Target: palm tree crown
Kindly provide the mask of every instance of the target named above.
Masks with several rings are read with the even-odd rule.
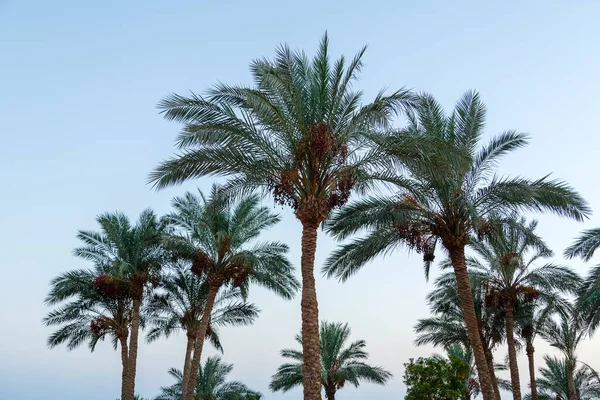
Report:
[[[147,341],[152,342],[163,336],[167,338],[175,331],[181,329],[185,331],[187,335],[195,337],[195,333],[199,328],[201,319],[205,309],[208,292],[207,282],[191,272],[187,267],[180,266],[175,268],[174,273],[162,279],[161,286],[164,292],[155,294],[150,298],[146,310],[148,323],[151,327],[147,335]],[[223,326],[247,325],[253,323],[258,316],[259,310],[254,304],[243,302],[239,290],[231,290],[221,293],[217,296],[211,316],[208,337],[218,350],[223,351],[218,335],[218,327]]]
[[[130,298],[120,296],[109,296],[99,290],[95,283],[97,278],[111,271],[107,267],[96,266],[95,269],[70,271],[62,274],[52,280],[50,292],[45,301],[47,305],[52,306],[62,303],[64,304],[49,313],[43,320],[45,326],[62,325],[57,331],[50,335],[48,342],[50,348],[66,343],[67,349],[71,350],[87,342],[92,352],[100,340],[110,337],[116,349],[119,338],[127,338],[129,333],[131,306]]]
[[[241,382],[235,381],[227,381],[227,377],[233,369],[233,365],[222,362],[221,357],[209,357],[200,368],[197,375],[194,391],[193,400],[257,400],[262,397],[259,393],[251,390]],[[169,387],[161,387],[161,394],[153,400],[180,400],[182,395],[182,386],[183,374],[179,370],[172,368],[168,372],[177,382]]]
[[[362,340],[352,342],[346,347],[350,334],[349,324],[323,322],[320,329],[321,347],[321,364],[322,384],[328,399],[333,400],[336,392],[348,383],[358,387],[362,381],[375,383],[383,385],[393,376],[381,367],[374,367],[364,363],[369,354],[365,351],[366,342]],[[302,384],[302,365],[303,355],[301,351],[286,349],[281,352],[282,357],[292,360],[292,362],[281,365],[274,376],[270,388],[274,391],[287,391]],[[302,338],[299,334],[295,340],[302,345]]]

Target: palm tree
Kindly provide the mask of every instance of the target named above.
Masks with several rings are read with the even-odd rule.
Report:
[[[184,375],[189,374],[190,361],[192,357],[192,352],[198,336],[198,332],[207,301],[208,289],[207,282],[191,272],[186,266],[177,266],[172,274],[163,279],[161,286],[164,292],[153,295],[149,300],[146,312],[149,324],[153,326],[146,337],[149,342],[155,341],[162,336],[168,337],[175,331],[181,329],[186,333],[187,342],[184,365]],[[218,337],[217,327],[223,326],[252,324],[260,312],[255,305],[239,301],[241,295],[238,289],[222,292],[216,297],[210,319],[210,323],[207,335],[215,347],[222,351],[221,344]]]
[[[125,395],[128,378],[128,340],[131,323],[131,299],[123,292],[119,296],[108,295],[99,289],[96,283],[99,277],[106,276],[109,271],[109,267],[96,265],[94,270],[80,270],[70,271],[62,274],[52,280],[50,292],[44,302],[50,306],[66,303],[48,313],[42,322],[47,326],[61,325],[59,329],[49,336],[48,345],[51,349],[66,342],[67,350],[72,350],[87,342],[90,349],[93,353],[98,342],[109,336],[114,348],[121,347],[122,375],[121,399]]]
[[[355,341],[344,347],[349,340],[350,332],[349,324],[323,322],[320,329],[321,359],[320,363],[321,373],[321,381],[327,400],[334,400],[337,391],[349,383],[357,387],[364,381],[384,385],[393,375],[380,367],[374,367],[364,363],[369,354],[365,351],[366,344],[364,340]],[[282,357],[292,360],[292,362],[281,365],[273,376],[270,386],[271,391],[286,391],[303,384],[303,376],[302,372],[303,358],[302,351],[287,349],[281,352]],[[303,341],[301,335],[297,335],[296,340],[301,346]]]
[[[544,355],[545,367],[540,368],[540,372],[541,378],[537,380],[537,386],[539,389],[539,400],[566,400],[570,399],[569,378],[569,362],[563,358],[561,359]],[[577,400],[590,400],[600,398],[600,385],[597,381],[592,371],[585,365],[574,371],[574,384]],[[533,398],[525,394],[525,400],[529,400]]]
[[[192,396],[192,400],[257,400],[261,398],[260,393],[250,390],[247,386],[240,382],[236,381],[227,381],[227,377],[231,372],[233,368],[232,364],[223,363],[220,357],[209,357],[204,364],[198,371]],[[176,380],[176,383],[168,387],[161,387],[161,394],[153,400],[180,400],[182,397],[182,391],[183,375],[181,371],[173,368],[167,372]]]
[[[473,278],[481,281],[486,289],[485,301],[487,305],[493,305],[504,310],[510,372],[514,400],[521,400],[521,392],[515,342],[515,313],[525,305],[539,299],[548,304],[560,298],[558,293],[575,293],[580,286],[580,277],[568,268],[551,263],[538,266],[536,262],[552,256],[552,252],[535,232],[537,221],[527,223],[525,219],[513,216],[505,223],[495,225],[483,241],[471,240],[470,247],[475,251],[475,257],[468,259],[469,273]]]
[[[583,284],[578,297],[577,306],[578,311],[584,319],[591,333],[595,331],[600,324],[600,264],[591,269]],[[569,258],[580,257],[585,261],[589,261],[592,257],[600,245],[600,228],[585,230],[574,244],[569,247],[565,250],[565,256]]]
[[[465,250],[472,234],[485,235],[491,226],[489,219],[492,215],[503,215],[522,210],[547,211],[581,221],[590,211],[585,201],[563,182],[543,178],[533,181],[522,178],[498,178],[494,171],[500,158],[527,143],[527,136],[513,131],[508,131],[493,138],[488,145],[479,148],[485,120],[485,107],[477,93],[469,92],[463,96],[450,116],[445,115],[440,105],[429,95],[423,95],[414,115],[410,115],[408,126],[394,136],[382,141],[382,148],[404,166],[402,176],[390,181],[398,190],[398,195],[369,197],[348,206],[333,215],[327,229],[338,239],[344,239],[360,231],[367,230],[367,236],[350,242],[334,252],[324,265],[324,274],[345,280],[377,255],[385,254],[402,244],[422,254],[427,272],[434,257],[436,244],[439,240],[449,254],[455,273],[469,337],[474,354],[485,400],[494,399],[494,391],[478,329],[467,269]],[[404,158],[403,142],[440,141],[448,150],[430,154],[427,150],[421,160],[400,161]]]
[[[558,311],[559,321],[549,320],[545,325],[540,333],[548,342],[551,346],[556,348],[563,354],[567,368],[567,376],[569,392],[568,400],[578,400],[576,389],[575,376],[575,371],[577,360],[576,349],[585,336],[585,331],[581,320],[572,307],[564,307]]]
[[[135,382],[138,342],[140,323],[140,311],[145,291],[158,283],[164,253],[160,244],[162,239],[162,226],[151,209],[141,213],[137,222],[133,225],[126,216],[119,212],[101,214],[97,219],[101,228],[101,232],[79,231],[77,236],[84,244],[73,251],[76,256],[93,262],[97,271],[103,273],[94,277],[93,284],[102,296],[116,300],[123,307],[128,307],[131,301],[130,319],[118,319],[120,328],[117,337],[121,345],[124,366],[121,399],[126,400],[133,400],[135,393]],[[75,304],[81,296],[77,288],[77,281],[70,280],[85,271],[76,271],[75,275],[62,275],[53,282],[55,287],[47,299],[47,304],[54,304],[67,299],[76,297],[70,306]],[[107,325],[113,323],[100,318],[90,325],[93,335],[103,336]],[[86,285],[92,276],[84,274]],[[47,323],[52,324],[54,320],[50,318]],[[81,310],[82,315],[87,315]]]
[[[371,168],[379,164],[380,153],[368,148],[368,137],[376,130],[387,128],[393,115],[414,103],[414,97],[408,90],[399,90],[386,97],[381,91],[370,104],[360,106],[362,92],[353,90],[352,85],[361,69],[365,47],[348,63],[344,57],[334,62],[329,59],[328,38],[325,34],[316,55],[311,61],[302,51],[292,51],[286,44],[277,49],[275,60],[262,59],[254,61],[250,67],[255,83],[254,87],[217,85],[204,97],[193,94],[189,97],[172,95],[158,104],[167,119],[185,123],[177,143],[183,154],[161,164],[150,176],[150,181],[158,188],[180,183],[190,179],[210,175],[231,177],[228,190],[245,193],[258,189],[271,194],[277,203],[291,207],[302,226],[301,255],[302,289],[302,325],[304,361],[303,371],[305,400],[320,400],[319,337],[318,306],[314,275],[314,262],[318,228],[332,210],[343,205],[353,190],[367,190],[374,174]]]
[[[556,310],[556,302],[545,303],[539,300],[534,301],[522,307],[517,311],[516,316],[517,334],[524,341],[528,362],[531,394],[530,395],[530,400],[539,400],[536,379],[535,361],[534,358],[535,349],[534,342],[537,336],[543,329]]]
[[[197,195],[189,192],[182,197],[175,198],[172,203],[175,211],[165,217],[171,231],[163,245],[179,260],[191,263],[191,271],[207,282],[207,293],[202,315],[197,330],[192,359],[187,374],[184,367],[183,384],[183,398],[189,400],[193,393],[194,383],[192,377],[196,375],[199,368],[204,341],[209,328],[216,299],[221,290],[240,290],[245,297],[250,283],[260,285],[290,300],[298,290],[299,284],[293,275],[293,269],[286,256],[288,246],[280,242],[257,242],[257,238],[268,228],[279,222],[279,217],[271,213],[268,208],[259,206],[259,197],[255,195],[245,196],[235,200],[225,193],[220,186],[214,184],[208,197],[201,192]]]
[[[455,276],[453,272],[442,274],[435,282],[435,288],[427,297],[427,301],[434,316],[419,320],[414,328],[418,336],[415,342],[418,346],[430,344],[446,348],[459,345],[469,351],[471,346],[458,293]],[[504,312],[497,307],[489,307],[485,305],[485,288],[481,281],[472,280],[471,285],[474,305],[479,324],[479,335],[484,348],[487,365],[492,379],[496,399],[500,399],[500,387],[507,388],[506,382],[496,377],[495,371],[506,369],[493,361],[493,351],[504,339],[505,335]],[[450,265],[449,261],[445,261],[443,269]]]

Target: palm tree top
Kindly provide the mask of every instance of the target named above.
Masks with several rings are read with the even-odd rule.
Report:
[[[481,280],[486,286],[486,304],[504,307],[509,306],[516,309],[518,305],[534,302],[537,298],[548,304],[562,301],[560,294],[577,292],[581,285],[581,278],[569,268],[552,263],[537,265],[538,261],[551,257],[552,253],[545,243],[535,232],[537,221],[532,221],[528,223],[524,217],[517,217],[513,215],[508,219],[494,224],[490,231],[483,240],[472,239],[469,246],[474,250],[476,256],[468,259],[469,273],[475,279]]]
[[[578,239],[575,241],[573,245],[569,246],[565,251],[565,256],[568,258],[581,257],[585,262],[591,259],[594,253],[600,246],[600,228],[585,230]]]
[[[495,136],[488,144],[481,146],[486,110],[477,92],[467,92],[459,101],[450,115],[444,113],[439,103],[429,95],[422,95],[414,111],[409,114],[407,127],[381,140],[379,148],[401,167],[396,177],[387,182],[398,191],[394,196],[374,195],[355,202],[334,213],[326,228],[340,241],[365,230],[366,236],[352,241],[336,250],[326,262],[323,271],[325,275],[345,280],[377,255],[384,255],[401,245],[422,254],[427,274],[434,257],[434,250],[439,239],[448,250],[466,246],[472,233],[482,236],[488,233],[492,216],[508,216],[515,212],[530,211],[547,211],[580,221],[589,215],[590,209],[582,197],[565,183],[545,177],[533,181],[520,177],[511,178],[496,175],[496,168],[501,158],[528,143],[528,135],[510,130]],[[407,157],[404,151],[407,143],[424,142],[422,155]]]
[[[255,83],[251,86],[216,85],[203,96],[192,93],[189,97],[172,94],[157,105],[166,118],[183,123],[184,127],[176,142],[181,152],[178,156],[164,162],[150,175],[149,182],[158,188],[180,183],[189,179],[210,175],[229,176],[231,180],[227,187],[237,192],[248,192],[257,189],[270,193],[278,203],[291,206],[301,219],[315,219],[319,222],[326,217],[329,210],[344,205],[352,188],[361,190],[368,180],[372,167],[378,163],[379,154],[366,147],[370,135],[389,127],[392,117],[401,111],[406,111],[414,102],[414,96],[404,88],[386,96],[381,91],[370,104],[361,105],[362,93],[353,89],[353,84],[362,68],[362,58],[366,48],[362,48],[354,58],[349,61],[342,57],[335,61],[330,60],[328,37],[325,33],[315,56],[311,60],[303,51],[293,51],[286,44],[278,47],[272,60],[264,58],[254,60],[249,67]]]
[[[347,382],[356,387],[363,381],[384,385],[393,375],[380,367],[374,367],[366,364],[365,360],[369,357],[365,349],[366,343],[363,339],[348,344],[351,331],[347,323],[322,322],[320,329],[322,383],[325,387],[330,386],[336,389],[341,389]],[[303,356],[301,351],[286,349],[281,351],[281,356],[290,360],[292,362],[281,365],[273,378],[270,387],[272,391],[287,391],[302,384],[302,376],[301,369]],[[295,340],[302,345],[302,337],[299,333]]]
[[[155,293],[149,300],[145,310],[150,328],[146,339],[150,342],[154,341],[163,336],[168,337],[178,329],[183,329],[188,335],[192,335],[198,328],[205,308],[208,292],[208,285],[206,281],[192,273],[188,266],[178,266],[168,275],[162,279],[160,287],[164,290],[160,293]],[[218,350],[223,351],[218,335],[218,327],[251,324],[258,317],[259,309],[253,304],[242,301],[242,294],[236,289],[221,291],[217,296],[211,316],[208,337]]]
[[[164,246],[178,258],[191,263],[192,272],[207,278],[210,286],[212,278],[219,279],[219,284],[227,283],[242,290],[242,294],[246,293],[247,283],[251,281],[270,289],[286,298],[292,298],[300,286],[292,273],[292,266],[286,256],[289,247],[280,241],[266,242],[256,241],[259,235],[280,221],[280,217],[272,212],[266,207],[259,206],[260,198],[254,194],[234,198],[219,185],[213,185],[208,196],[200,192],[196,194],[189,192],[173,200],[174,212],[164,217],[169,227],[169,233],[164,241]]]
[[[233,364],[224,363],[220,357],[208,357],[204,363],[200,368],[197,376],[194,395],[194,400],[235,400],[258,399],[261,397],[260,393],[251,390],[245,385],[238,381],[228,381],[227,377],[233,369]],[[160,395],[155,398],[155,400],[179,400],[181,396],[181,384],[183,377],[182,371],[172,368],[167,373],[176,380],[176,383],[168,387],[162,387]]]

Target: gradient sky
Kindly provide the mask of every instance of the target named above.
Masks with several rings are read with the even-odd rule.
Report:
[[[3,287],[0,293],[0,399],[113,399],[119,396],[120,358],[108,343],[102,343],[92,355],[85,346],[70,353],[63,348],[48,350],[45,343],[50,330],[40,324],[48,310],[43,303],[50,279],[63,271],[90,266],[72,256],[77,229],[95,229],[96,214],[119,209],[134,217],[147,206],[165,214],[170,198],[196,186],[206,188],[212,181],[202,180],[155,194],[145,183],[149,171],[173,152],[173,141],[179,127],[160,118],[154,105],[170,92],[202,91],[217,82],[250,83],[248,64],[254,57],[270,56],[281,41],[312,54],[325,30],[330,34],[332,52],[352,56],[364,43],[369,45],[360,87],[370,99],[381,87],[408,87],[432,93],[449,109],[465,90],[478,89],[488,107],[488,136],[510,128],[531,133],[533,143],[503,161],[500,173],[537,178],[549,173],[566,180],[584,195],[594,209],[600,209],[600,192],[595,176],[600,166],[597,156],[598,136],[600,54],[598,50],[600,3],[595,1],[464,2],[402,1],[301,1],[225,1],[189,1],[0,1],[0,133],[1,228]],[[344,284],[319,278],[317,282],[322,319],[349,322],[355,339],[366,339],[372,362],[392,370],[395,379],[385,387],[365,385],[359,390],[345,387],[339,398],[389,400],[403,397],[402,366],[410,357],[428,356],[436,349],[413,347],[413,324],[429,313],[423,299],[433,286],[425,281],[419,257],[401,252],[377,261]],[[225,361],[236,364],[231,376],[266,394],[266,399],[301,399],[299,390],[284,395],[267,393],[268,380],[281,361],[278,350],[292,345],[300,324],[299,298],[288,302],[262,290],[254,290],[251,298],[263,311],[255,326],[222,330]],[[139,348],[137,392],[147,397],[156,395],[160,386],[170,384],[167,368],[181,366],[184,349],[184,335]],[[558,255],[582,229],[600,226],[599,212],[583,224],[541,216],[539,231]],[[289,212],[284,212],[284,222],[267,234],[267,238],[284,238],[291,245],[291,259],[299,265],[300,225]],[[581,346],[579,357],[599,367],[600,349],[598,337]],[[323,234],[319,239],[316,263],[317,270],[335,244]],[[577,260],[567,262],[582,274],[590,267]],[[522,381],[527,385],[525,355],[520,354]],[[538,344],[537,363],[549,346]]]

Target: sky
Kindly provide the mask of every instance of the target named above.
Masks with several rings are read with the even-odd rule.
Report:
[[[134,219],[147,206],[162,214],[169,211],[170,198],[196,188],[206,189],[213,181],[206,178],[155,193],[145,182],[150,170],[174,152],[173,142],[180,126],[162,119],[154,105],[169,93],[201,92],[218,82],[250,84],[248,65],[252,59],[270,55],[282,41],[312,54],[327,29],[333,54],[351,56],[368,43],[359,87],[370,100],[383,86],[393,90],[404,87],[431,93],[449,110],[466,90],[477,89],[488,106],[486,139],[509,128],[530,133],[531,144],[502,161],[499,174],[537,178],[548,174],[566,180],[587,199],[594,210],[600,210],[600,192],[594,174],[600,168],[598,125],[600,102],[599,2],[530,1],[526,2],[356,1],[197,1],[0,1],[0,179],[3,188],[0,203],[1,266],[4,286],[0,292],[0,399],[115,399],[120,391],[120,358],[107,341],[91,355],[86,346],[70,352],[63,347],[48,350],[45,339],[52,332],[40,322],[49,309],[43,304],[51,279],[62,272],[91,265],[72,256],[77,229],[96,229],[95,216],[106,211],[122,210]],[[317,286],[321,319],[350,323],[353,339],[366,339],[371,364],[382,365],[395,375],[386,387],[365,384],[358,390],[346,386],[338,398],[384,400],[401,399],[406,391],[402,382],[403,364],[411,357],[427,356],[441,349],[414,346],[414,322],[429,315],[424,299],[434,284],[425,280],[420,257],[401,251],[375,261],[344,284],[318,277]],[[288,302],[257,288],[250,297],[263,311],[252,327],[222,329],[223,359],[235,365],[231,376],[264,393],[267,400],[301,399],[300,389],[284,394],[267,392],[270,378],[280,363],[279,349],[295,346],[294,335],[300,330],[300,297]],[[136,391],[147,398],[157,395],[160,386],[172,383],[166,371],[171,367],[181,368],[186,338],[181,334],[170,339],[140,346]],[[541,215],[539,230],[561,262],[584,274],[600,257],[587,264],[577,260],[562,261],[560,255],[582,229],[600,226],[600,211],[583,224]],[[265,239],[283,239],[291,246],[290,259],[299,268],[300,225],[289,211],[278,209],[284,221],[265,235]],[[579,358],[600,367],[599,335],[580,346]],[[316,271],[337,243],[320,232],[316,260]],[[520,354],[521,380],[526,391],[527,374],[525,354]],[[539,342],[536,362],[552,349]],[[497,360],[504,360],[504,349],[498,350]]]

